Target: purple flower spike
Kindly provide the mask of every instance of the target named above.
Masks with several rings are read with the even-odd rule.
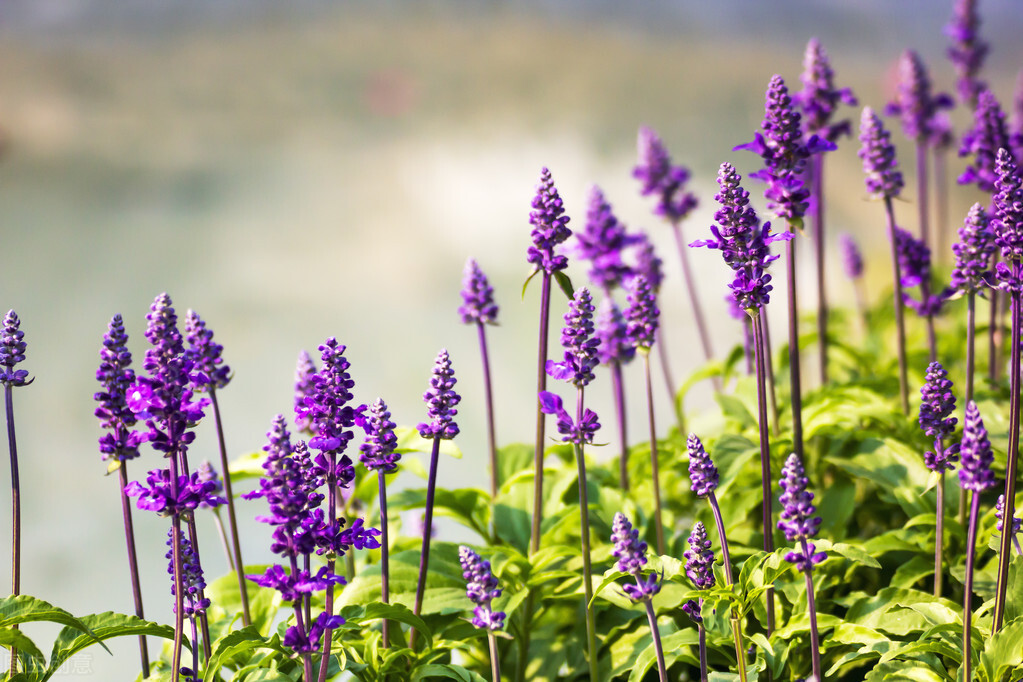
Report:
[[[217,485],[211,481],[200,482],[198,472],[193,472],[189,475],[178,475],[177,496],[172,495],[170,472],[166,469],[159,469],[148,472],[147,477],[147,487],[134,480],[124,488],[126,496],[138,497],[137,508],[156,512],[162,516],[187,514],[201,505],[205,507],[215,507],[221,504],[226,504],[226,500],[215,493]]]
[[[1005,500],[1004,494],[998,496],[999,497],[996,503],[995,512],[997,523],[997,529],[1000,533],[1003,529]],[[1023,520],[1014,516],[1013,521],[1013,535],[1018,534],[1023,526]]]
[[[467,585],[466,592],[469,599],[475,604],[473,623],[477,628],[492,630],[499,630],[503,628],[506,616],[504,612],[491,610],[491,602],[500,596],[502,591],[498,586],[498,582],[492,573],[490,561],[482,560],[477,553],[467,546],[459,546],[459,559]]]
[[[862,254],[856,241],[851,235],[844,233],[839,236],[839,241],[843,259],[843,263],[846,274],[849,278],[854,280],[863,277],[864,263]]]
[[[600,363],[605,365],[615,361],[624,364],[632,360],[635,355],[635,347],[629,338],[627,326],[623,314],[612,298],[608,297],[602,301],[595,320],[595,334],[599,342],[597,349],[597,356]]]
[[[196,475],[196,480],[201,484],[212,483],[211,493],[218,497],[225,487],[217,471],[208,460],[203,460],[197,468]],[[200,503],[199,508],[210,509],[216,508],[204,501]]]
[[[901,172],[898,170],[894,146],[891,142],[889,132],[884,127],[881,121],[870,107],[864,107],[861,118],[860,135],[861,149],[857,152],[863,163],[867,191],[874,198],[893,198],[899,196],[904,184]]]
[[[101,362],[95,378],[102,384],[102,390],[94,394],[94,399],[100,403],[95,412],[103,428],[109,430],[99,441],[99,448],[103,459],[115,458],[121,462],[139,457],[138,446],[142,440],[141,435],[132,428],[137,422],[134,412],[127,405],[127,394],[135,379],[134,371],[130,367],[133,358],[127,348],[128,339],[121,316],[117,314],[112,319],[104,336],[103,347],[100,352]]]
[[[687,441],[687,447],[689,455],[689,474],[693,493],[699,497],[704,497],[714,492],[719,484],[719,475],[718,471],[699,438],[695,434],[689,433]]]
[[[685,551],[683,555],[686,559],[686,575],[698,590],[708,589],[714,586],[715,580],[713,572],[714,554],[711,548],[711,543],[706,530],[702,522],[696,522],[688,539],[690,549]]]
[[[633,281],[627,296],[628,306],[624,314],[628,327],[628,334],[636,348],[648,350],[654,346],[658,325],[660,312],[657,306],[656,296],[646,278],[638,275]]]
[[[465,265],[461,295],[464,303],[458,310],[463,323],[497,324],[498,307],[493,301],[493,289],[490,285],[487,278],[474,259],[470,258]]]
[[[996,158],[999,149],[1009,148],[1010,142],[1004,114],[998,101],[991,91],[984,89],[979,95],[972,128],[964,133],[959,151],[959,157],[973,156],[973,161],[958,178],[958,184],[976,184],[978,188],[987,193],[994,193],[997,179]]]
[[[191,379],[194,387],[198,390],[218,389],[226,386],[231,378],[230,368],[223,364],[222,356],[223,346],[213,341],[214,332],[206,327],[206,323],[192,309],[186,312],[186,337],[189,345],[186,354],[188,360],[192,365]]]
[[[1013,291],[1023,290],[1023,284],[1014,273],[1015,267],[1010,267],[1010,263],[1016,266],[1023,258],[1023,183],[1016,163],[1011,154],[1004,148],[997,151],[995,192],[993,199],[994,219],[992,223],[995,233],[995,243],[1001,250],[1003,262],[998,264],[996,273],[1004,288]]]
[[[931,470],[940,473],[954,468],[952,464],[958,460],[958,445],[953,445],[947,448],[943,447],[941,441],[951,436],[958,421],[953,415],[957,401],[952,391],[953,384],[947,377],[947,373],[939,362],[933,362],[928,366],[925,384],[921,390],[922,398],[918,421],[921,428],[926,435],[934,439],[936,452],[925,452],[925,464]]]
[[[565,255],[555,253],[555,248],[566,241],[571,234],[571,230],[567,226],[570,219],[564,213],[563,203],[547,168],[543,168],[536,195],[533,201],[529,221],[533,227],[531,234],[533,242],[527,252],[527,260],[534,265],[535,270],[541,270],[550,275],[567,267],[568,261]]]
[[[637,602],[649,600],[660,591],[660,576],[654,572],[644,580],[640,575],[643,567],[647,561],[646,556],[647,544],[639,540],[638,531],[634,529],[626,516],[620,512],[616,512],[612,524],[612,534],[611,539],[614,546],[612,552],[613,556],[618,559],[616,567],[619,571],[633,575],[636,579],[636,583],[623,585],[622,589],[632,601]]]
[[[962,227],[958,231],[960,242],[952,246],[955,257],[955,265],[951,275],[951,285],[954,290],[969,294],[989,287],[988,278],[991,266],[991,258],[995,250],[994,235],[988,215],[980,204],[976,203],[969,211]]]
[[[913,50],[906,50],[899,60],[899,81],[897,86],[896,99],[885,108],[886,115],[900,115],[905,134],[908,138],[928,143],[934,132],[935,118],[939,110],[950,108],[954,103],[947,94],[932,95],[931,82],[925,66],[919,54]]]
[[[977,77],[988,51],[988,45],[978,38],[978,29],[980,22],[976,7],[976,0],[956,0],[951,21],[944,27],[944,32],[952,41],[947,54],[958,76],[957,87],[960,101],[972,104],[976,101],[979,91],[986,86]]]
[[[572,417],[565,409],[561,397],[548,391],[542,391],[538,395],[541,411],[546,414],[556,415],[557,419],[557,430],[564,436],[561,441],[582,444],[592,443],[595,433],[600,427],[597,414],[587,407],[584,411],[582,422],[577,426]]]
[[[828,56],[818,40],[812,37],[807,45],[803,62],[804,70],[801,76],[803,87],[802,91],[793,95],[793,100],[802,108],[807,135],[818,135],[833,143],[839,136],[851,134],[850,124],[848,120],[832,123],[834,112],[840,102],[854,107],[858,102],[849,88],[835,89],[833,82],[834,77]]]
[[[896,246],[899,260],[901,275],[901,282],[904,287],[911,287],[919,285],[923,282],[929,282],[931,269],[931,255],[930,250],[923,241],[914,237],[909,231],[896,227]]]
[[[426,439],[437,437],[444,439],[453,439],[460,431],[454,420],[457,411],[455,407],[460,401],[460,396],[453,390],[456,381],[447,350],[441,350],[436,359],[430,382],[430,389],[422,396],[428,405],[428,413],[431,423],[419,423],[418,429],[421,436]]]
[[[820,517],[813,516],[816,509],[812,502],[815,495],[807,490],[808,483],[803,466],[797,455],[793,454],[789,455],[784,465],[780,484],[783,491],[780,497],[782,506],[781,519],[777,525],[785,533],[787,541],[806,540],[815,537],[822,521]],[[815,547],[812,543],[807,543],[805,552],[801,549],[787,554],[785,559],[796,566],[798,570],[807,572],[827,557],[824,552],[814,553]]]
[[[963,435],[960,448],[961,464],[958,474],[961,488],[979,493],[994,487],[996,483],[992,469],[993,457],[990,441],[978,408],[972,399],[966,406]]]
[[[630,275],[630,279],[640,275],[646,278],[654,292],[659,291],[664,278],[663,269],[663,261],[657,254],[654,246],[647,233],[641,232],[636,235],[637,242],[636,265]]]
[[[672,165],[670,157],[657,133],[647,126],[641,126],[637,141],[639,164],[633,169],[633,176],[641,182],[641,192],[643,196],[656,195],[657,201],[654,211],[655,215],[661,216],[676,224],[684,219],[698,204],[695,195],[685,189],[690,173],[685,167]]]
[[[182,531],[179,539],[180,543],[182,573],[184,616],[193,617],[202,614],[210,606],[211,602],[209,598],[201,598],[201,594],[206,585],[202,568],[193,550],[192,544]],[[167,571],[169,575],[174,576],[173,549],[169,549],[165,556],[170,561]],[[173,541],[173,528],[169,530],[166,545],[170,547]],[[176,591],[173,579],[170,594],[175,595]]]
[[[390,420],[391,414],[383,400],[378,398],[370,407],[363,423],[363,427],[366,433],[366,440],[360,448],[361,453],[360,460],[367,469],[388,472],[393,472],[397,467],[397,462],[402,455],[394,452],[398,440],[394,433],[395,423]]]
[[[27,345],[23,340],[24,332],[20,331],[20,321],[14,310],[10,310],[4,317],[2,329],[0,335],[0,382],[14,386],[24,386],[32,382],[28,378],[28,370],[14,370],[15,365],[25,360],[25,352]]]
[[[595,329],[593,319],[594,308],[588,288],[582,287],[576,291],[573,299],[569,305],[569,310],[564,316],[565,325],[562,330],[561,343],[564,349],[564,361],[559,363],[549,359],[546,364],[546,373],[555,379],[571,381],[575,386],[582,388],[589,384],[594,378],[593,370],[598,363],[598,348],[600,341],[594,336]]]
[[[310,413],[305,410],[306,400],[312,397],[315,387],[315,376],[317,372],[314,362],[307,351],[301,350],[298,356],[295,378],[295,390],[294,405],[296,414],[295,421],[296,429],[312,432],[312,423]]]
[[[590,262],[591,266],[588,275],[592,283],[608,292],[621,284],[631,271],[622,259],[623,251],[628,247],[639,242],[641,237],[627,234],[624,225],[620,223],[599,187],[594,186],[591,191],[584,231],[576,233],[576,254],[581,258]]]
[[[344,356],[346,347],[338,343],[334,337],[330,337],[320,346],[322,367],[313,379],[313,389],[302,405],[296,405],[296,413],[299,418],[309,420],[316,435],[309,443],[309,447],[326,452],[340,453],[354,437],[355,411],[349,403],[354,398],[350,390],[355,385],[348,372],[350,365]]]

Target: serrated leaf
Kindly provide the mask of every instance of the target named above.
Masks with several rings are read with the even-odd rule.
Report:
[[[212,682],[219,677],[218,673],[231,659],[240,654],[260,648],[269,648],[287,656],[292,653],[280,645],[277,634],[269,639],[262,636],[254,626],[248,626],[238,630],[229,632],[213,643],[210,660],[207,664],[202,682]]]
[[[96,639],[94,635],[82,621],[66,611],[47,602],[28,595],[8,596],[0,599],[0,627],[8,627],[15,624],[43,621],[56,623],[73,628],[90,636],[97,642],[109,653],[109,649],[100,641]]]
[[[988,680],[1001,680],[1007,670],[1023,664],[1023,618],[1019,618],[1010,622],[1006,622],[1000,630],[987,640],[981,654],[981,665],[988,675]]]
[[[64,662],[82,650],[100,641],[121,636],[154,636],[172,640],[174,636],[173,628],[141,619],[133,615],[128,615],[111,612],[82,616],[78,622],[88,629],[89,634],[74,626],[66,626],[58,633],[52,648],[49,665],[43,680],[48,679],[59,671]]]
[[[31,666],[31,671],[34,675],[45,666],[45,659],[41,652],[31,639],[23,631],[10,627],[2,627],[0,631],[0,645],[10,650],[13,646],[18,649],[19,657]]]

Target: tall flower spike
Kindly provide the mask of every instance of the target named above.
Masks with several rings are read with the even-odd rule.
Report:
[[[693,493],[699,497],[704,497],[716,490],[719,482],[719,475],[718,471],[699,438],[693,433],[689,433],[687,440],[687,446],[689,457],[689,474]]]
[[[956,0],[951,21],[944,27],[944,33],[951,39],[952,45],[947,49],[947,54],[958,76],[957,88],[960,101],[972,105],[976,102],[978,94],[985,86],[977,77],[988,51],[988,45],[978,37],[978,29],[980,22],[976,6],[976,0]]]
[[[100,403],[95,412],[103,428],[109,431],[98,441],[103,460],[113,458],[123,462],[140,456],[138,448],[142,436],[132,428],[136,423],[135,413],[127,406],[127,393],[134,382],[134,372],[130,367],[133,358],[127,347],[128,339],[121,316],[117,314],[112,319],[104,336],[103,347],[100,352],[101,362],[95,376],[102,386],[102,390],[94,394],[94,399]]]
[[[996,159],[998,150],[1010,146],[1009,136],[1004,114],[998,101],[990,90],[984,89],[979,94],[972,128],[964,133],[959,151],[959,157],[973,156],[973,161],[958,178],[958,184],[976,184],[979,189],[988,193],[994,193],[997,179]]]
[[[878,117],[870,107],[864,107],[861,117],[860,136],[861,147],[858,153],[863,162],[867,191],[873,198],[893,198],[899,196],[904,185],[902,175],[898,169],[894,146],[890,139],[890,132],[886,130]]]
[[[957,401],[952,391],[953,384],[947,377],[947,372],[939,362],[932,362],[927,368],[925,385],[921,389],[922,398],[918,421],[921,428],[926,435],[934,439],[936,446],[942,452],[935,453],[929,451],[925,453],[925,463],[928,468],[939,473],[953,468],[953,464],[957,459],[958,445],[939,448],[938,441],[946,439],[954,432],[958,420],[953,415]]]
[[[547,361],[546,368],[547,374],[556,379],[570,381],[577,387],[586,387],[594,377],[593,371],[598,363],[597,351],[600,341],[595,336],[593,317],[594,308],[589,290],[585,287],[577,289],[564,318],[565,325],[562,330],[561,343],[564,349],[564,362]]]
[[[597,349],[598,359],[601,364],[609,364],[614,361],[624,364],[632,360],[635,354],[635,347],[629,339],[627,326],[623,314],[612,298],[608,297],[602,301],[597,313],[595,324],[595,335],[599,342]]]
[[[223,364],[222,356],[223,346],[213,341],[214,332],[208,329],[205,322],[191,309],[186,312],[186,336],[188,343],[187,356],[192,365],[192,371],[191,378],[194,386],[199,390],[206,390],[210,388],[223,388],[230,382],[230,368]]]
[[[803,89],[791,97],[799,105],[803,112],[807,135],[818,135],[833,143],[840,136],[850,134],[850,122],[846,120],[833,123],[832,118],[839,103],[854,106],[858,103],[850,88],[836,89],[833,82],[834,77],[828,56],[817,38],[811,38],[807,44],[803,64],[804,69],[801,78]]]
[[[816,509],[812,502],[815,495],[807,490],[808,483],[803,466],[798,457],[794,453],[789,455],[782,470],[780,503],[782,504],[781,520],[777,524],[790,542],[802,539],[809,539],[815,537],[821,523],[821,518],[813,515]],[[812,543],[808,543],[806,553],[801,550],[788,553],[784,559],[795,564],[798,570],[807,571],[827,557],[824,552],[814,553],[815,547]]]
[[[696,522],[688,539],[689,549],[685,551],[683,555],[687,560],[685,565],[686,575],[697,589],[709,589],[715,585],[715,578],[713,572],[714,554],[711,548],[711,542],[702,522]],[[683,605],[682,609],[694,622],[699,624],[703,622],[700,604],[695,600],[689,600]]]
[[[463,572],[463,577],[467,582],[466,592],[469,599],[476,605],[472,622],[475,627],[490,630],[499,630],[503,628],[506,616],[504,612],[491,610],[491,602],[500,596],[502,591],[498,586],[498,582],[492,572],[490,562],[484,560],[472,549],[464,545],[459,547],[459,559]]]
[[[991,258],[995,250],[994,237],[987,211],[977,202],[970,209],[962,227],[958,231],[960,242],[951,246],[955,256],[955,263],[951,276],[951,285],[955,290],[967,293],[981,291],[989,286],[987,279],[991,266]]]
[[[933,95],[930,77],[920,56],[915,50],[906,50],[900,58],[898,66],[899,76],[895,100],[886,107],[885,114],[900,116],[905,134],[908,138],[926,143],[933,137],[936,115],[940,110],[950,108],[953,104],[952,99],[946,94]]]
[[[646,579],[641,578],[642,567],[647,563],[646,553],[648,545],[638,539],[638,530],[634,529],[628,518],[620,512],[616,512],[612,524],[612,534],[611,538],[613,545],[612,555],[617,558],[616,567],[619,571],[633,575],[636,579],[636,584],[626,584],[622,588],[626,595],[635,602],[648,600],[660,591],[660,579],[657,573],[653,573]]]
[[[654,345],[660,312],[657,306],[656,297],[649,282],[642,276],[638,276],[633,281],[628,294],[628,307],[624,314],[628,327],[628,334],[636,348],[649,350]]]
[[[858,245],[853,237],[848,234],[844,233],[840,235],[839,240],[843,258],[843,263],[846,274],[850,279],[858,279],[863,276],[864,264],[863,257]]]
[[[896,227],[896,244],[901,272],[901,282],[904,287],[913,287],[929,280],[931,268],[931,255],[930,250],[923,241],[914,237],[909,231]]]
[[[623,260],[623,251],[640,240],[640,236],[627,234],[625,227],[617,218],[600,188],[595,186],[591,189],[585,227],[581,232],[576,232],[576,254],[581,258],[590,262],[591,266],[588,275],[592,283],[606,292],[622,284],[623,280],[630,274],[630,269]]]
[[[395,423],[390,420],[391,415],[384,401],[378,398],[370,407],[366,416],[363,421],[363,427],[366,433],[366,440],[360,448],[361,453],[360,460],[367,469],[391,472],[397,468],[397,462],[402,454],[393,452],[397,445],[397,438],[394,433]]]
[[[683,166],[673,165],[667,151],[657,133],[647,126],[640,126],[637,143],[639,163],[633,170],[633,176],[640,181],[642,196],[656,195],[657,203],[653,213],[675,223],[682,221],[698,204],[696,196],[684,188],[690,177],[689,171]]]
[[[998,151],[996,161],[996,192],[993,198],[995,242],[1000,249],[1003,262],[998,264],[996,274],[1004,289],[1015,292],[1023,290],[1023,282],[1016,273],[1017,268],[1009,264],[1018,265],[1023,258],[1023,185],[1018,168],[1010,152],[1003,148]]]
[[[563,435],[562,441],[581,444],[592,443],[595,433],[600,427],[597,414],[589,408],[585,408],[581,423],[576,425],[572,417],[564,407],[561,397],[548,391],[543,391],[538,394],[540,408],[543,413],[557,416],[557,431]]]
[[[195,554],[191,543],[182,531],[180,538],[182,573],[182,581],[184,588],[184,616],[189,617],[197,616],[203,612],[210,606],[211,602],[209,598],[199,598],[206,586],[203,571]],[[174,576],[173,549],[169,549],[165,556],[170,561],[167,571],[169,575]],[[172,546],[173,528],[169,530],[166,546]],[[175,594],[175,586],[172,579],[171,594]]]
[[[460,432],[454,418],[457,413],[455,407],[460,401],[460,397],[454,390],[456,380],[447,349],[442,349],[436,358],[430,382],[430,388],[422,397],[427,404],[430,423],[420,423],[417,428],[421,436],[426,439],[437,437],[444,439],[452,439]]]
[[[355,385],[348,371],[350,364],[344,356],[346,347],[330,336],[319,348],[321,352],[321,370],[314,376],[312,393],[305,398],[302,405],[296,405],[297,417],[309,420],[316,435],[308,444],[312,448],[327,452],[342,452],[354,435],[353,428],[356,416],[354,408],[349,404],[353,398],[351,390]]]
[[[555,248],[565,242],[572,233],[567,226],[570,219],[565,214],[562,200],[547,168],[543,168],[535,197],[532,202],[532,209],[529,220],[532,227],[531,235],[533,242],[527,252],[527,260],[534,265],[536,270],[541,270],[550,275],[567,267],[568,261],[565,255],[556,253]]]
[[[961,488],[979,493],[994,487],[996,483],[991,467],[993,463],[993,455],[988,435],[976,403],[972,400],[966,405],[963,435],[960,448],[961,464],[958,474]]]
[[[630,273],[631,278],[640,275],[646,278],[654,292],[659,292],[664,278],[663,269],[663,261],[657,254],[654,246],[647,233],[641,232],[636,235],[637,244],[635,268]]]
[[[497,324],[498,307],[493,301],[493,289],[486,276],[479,267],[475,259],[469,258],[465,264],[461,295],[464,303],[458,310],[463,323],[468,324],[474,323]]]
[[[295,388],[294,405],[296,414],[295,419],[295,425],[298,430],[312,432],[311,414],[305,410],[306,400],[312,396],[315,385],[315,376],[317,372],[314,362],[307,351],[301,350],[298,356],[295,377]]]
[[[30,383],[27,370],[14,370],[15,365],[25,360],[26,344],[23,340],[24,332],[20,331],[20,321],[14,310],[10,310],[4,317],[0,338],[0,382],[15,386],[23,386]]]

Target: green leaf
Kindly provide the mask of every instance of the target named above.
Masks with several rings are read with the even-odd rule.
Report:
[[[516,474],[527,469],[532,470],[535,446],[522,443],[513,443],[498,449],[498,466],[499,472],[498,483],[499,487],[512,478]]]
[[[1010,562],[1006,587],[1004,622],[1008,622],[1023,616],[1023,559],[1018,555],[1013,554]]]
[[[461,666],[453,664],[428,664],[423,666],[417,667],[412,676],[410,682],[418,682],[422,680],[442,678],[458,680],[460,682],[486,682],[479,674],[472,672]]]
[[[258,451],[241,454],[229,463],[228,471],[232,482],[241,481],[247,479],[260,478],[266,473],[263,467],[267,454],[265,451]]]
[[[490,502],[489,495],[485,491],[473,488],[451,489],[439,488],[435,490],[434,505],[438,514],[457,519],[465,526],[486,538],[489,533]],[[427,489],[406,489],[392,496],[389,502],[396,510],[405,510],[425,507]]]
[[[723,415],[727,418],[737,423],[740,430],[756,428],[757,422],[752,415],[750,411],[740,399],[728,394],[721,393],[717,393],[715,397],[721,408]]]
[[[18,649],[19,657],[25,660],[30,665],[33,672],[45,666],[45,658],[30,638],[23,631],[10,627],[0,628],[0,645],[8,649],[15,647]]]
[[[277,635],[269,639],[262,636],[254,626],[248,626],[239,630],[231,631],[213,643],[211,657],[206,667],[203,682],[212,682],[218,678],[219,671],[235,657],[260,648],[266,648],[274,650],[288,656],[291,652],[280,645]]]
[[[6,627],[16,624],[41,621],[52,622],[76,629],[88,635],[93,636],[94,641],[99,641],[82,621],[66,611],[44,601],[28,595],[19,595],[0,598],[0,627]],[[99,644],[109,653],[109,649],[100,641]]]
[[[834,552],[856,563],[873,568],[881,569],[881,564],[872,556],[858,547],[844,543],[832,543],[822,539],[815,541],[818,551]]]
[[[404,623],[416,629],[418,633],[426,639],[426,650],[432,649],[432,641],[433,635],[432,631],[422,619],[414,614],[412,610],[401,604],[387,604],[380,602],[370,602],[365,607],[364,615],[360,620],[381,620],[385,619]]]
[[[153,623],[133,616],[111,612],[83,616],[78,621],[78,625],[68,625],[61,630],[54,641],[48,668],[42,680],[48,679],[59,671],[64,662],[82,650],[96,643],[113,637],[145,635],[173,639],[174,631],[170,626]]]
[[[530,282],[541,270],[539,267],[535,267],[525,280],[523,284],[521,293],[522,299],[524,299],[527,288]]]
[[[1023,618],[1019,618],[1005,624],[995,635],[988,639],[981,654],[981,665],[988,675],[988,680],[1001,680],[1007,669],[1011,669],[1023,664]]]
[[[553,276],[565,296],[571,301],[574,297],[574,289],[571,281],[568,275],[563,271],[554,271]]]
[[[271,588],[261,587],[249,580],[246,587],[249,600],[250,612],[252,623],[263,636],[269,635],[273,620],[282,602],[277,591]],[[213,603],[232,613],[241,613],[241,598],[236,574],[232,571],[210,582],[206,589],[206,594]],[[269,565],[247,565],[244,570],[246,575],[263,574]]]
[[[415,428],[400,426],[394,429],[394,433],[397,438],[397,443],[395,449],[395,453],[406,454],[416,452],[431,455],[434,442],[434,438],[424,439]],[[439,454],[450,456],[458,459],[462,459],[462,453],[452,439],[440,439]]]

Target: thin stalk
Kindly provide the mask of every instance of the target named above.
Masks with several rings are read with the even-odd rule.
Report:
[[[218,508],[213,508],[214,524],[217,530],[218,534],[230,571],[235,572],[236,568],[233,555],[231,551],[227,534],[223,521]]]
[[[486,407],[487,416],[488,444],[491,471],[490,482],[491,498],[492,504],[497,495],[500,484],[499,477],[498,458],[496,440],[494,411],[491,376],[487,343],[486,339],[485,326],[482,322],[477,322],[479,342],[482,360]]]
[[[199,652],[200,648],[198,644],[198,633],[195,615],[189,617],[191,626],[192,636],[192,668],[197,676],[199,669]]]
[[[122,461],[119,466],[120,492],[129,566],[129,570],[136,617],[144,619],[143,606],[132,517],[130,501],[124,490],[128,484],[127,461]],[[139,642],[142,676],[144,678],[149,677],[149,659],[147,641],[145,636],[139,635]]]
[[[337,521],[338,490],[337,481],[334,475],[337,464],[337,455],[335,451],[329,451],[328,457],[330,470],[327,480],[328,496],[328,524],[332,529]],[[319,682],[325,682],[329,665],[332,642],[332,629],[327,628],[323,634],[323,643],[318,678]],[[330,583],[327,588],[325,596],[325,612],[328,618],[333,615],[334,601],[334,584]],[[337,559],[330,553],[327,563],[328,573],[334,574]],[[307,682],[312,682],[310,677]],[[347,554],[351,557],[351,551]]]
[[[828,320],[828,304],[826,292],[824,270],[825,260],[824,223],[823,156],[819,154],[811,157],[811,191],[814,199],[811,203],[811,218],[812,230],[816,247],[816,267],[818,302],[817,320],[820,381],[823,386],[828,382],[827,338]]]
[[[945,475],[945,471],[940,471],[937,492],[936,527],[935,562],[934,595],[936,598],[940,598],[942,592],[943,578],[943,562],[942,558],[943,550],[944,511]],[[940,449],[940,440],[936,445]]]
[[[651,598],[645,600],[646,613],[651,630],[657,661],[659,678],[659,682],[668,682],[667,671],[663,649],[655,614]]]
[[[640,352],[643,356],[645,372],[648,409],[648,420],[650,435],[651,458],[655,513],[654,519],[658,555],[664,555],[666,551],[662,514],[662,507],[659,480],[659,473],[658,452],[653,402],[652,382],[649,358],[649,349],[639,348]]]
[[[967,295],[967,313],[966,370],[964,405],[968,405],[973,399],[974,393],[975,345],[976,292],[970,291]],[[960,525],[965,525],[966,519],[967,504],[966,500],[967,496],[965,488],[960,488],[958,515]]]
[[[760,315],[764,317],[762,328],[762,341],[764,348],[766,378],[769,391],[771,414],[771,433],[777,437],[780,431],[779,420],[779,410],[777,400],[776,382],[773,367],[773,354],[771,340],[770,329],[766,319],[766,308],[760,311]]]
[[[538,358],[536,406],[537,412],[535,449],[534,456],[534,492],[530,550],[532,554],[539,550],[543,505],[543,466],[545,423],[546,415],[542,412],[538,395],[546,389],[546,363],[548,354],[549,317],[551,289],[551,275],[544,271],[542,282]]]
[[[389,604],[389,553],[388,530],[388,519],[386,493],[385,473],[381,468],[378,472],[379,503],[380,517],[381,543],[381,598],[384,604]],[[389,621],[385,618],[382,622],[382,646],[386,649],[389,645]]]
[[[719,506],[715,495],[712,490],[707,496],[717,527],[724,565],[724,574],[727,587],[733,586],[734,580],[733,569],[731,565],[726,535]],[[746,669],[745,650],[738,613],[733,609],[730,619],[732,627],[733,639],[736,651],[738,671],[741,680],[746,680]]]
[[[742,320],[743,330],[743,335],[744,353],[747,375],[753,375],[755,372],[752,346],[753,342],[752,324],[748,317]]]
[[[706,644],[706,631],[702,623],[698,623],[699,643],[700,675],[701,682],[708,682],[708,670]],[[701,610],[702,610],[703,599],[699,599]]]
[[[974,579],[975,551],[977,520],[979,509],[979,495],[974,490],[971,494],[970,513],[969,518],[963,612],[963,680],[971,680],[972,659],[971,650],[972,629],[971,625],[972,615],[972,599]]]
[[[293,602],[296,618],[296,626],[301,633],[308,634],[307,623],[308,615],[305,620],[303,617],[302,599]],[[303,682],[312,682],[314,673],[313,668],[313,664],[309,653],[303,653],[301,657],[303,665]],[[298,569],[297,558],[293,556],[290,558],[292,575],[297,575]]]
[[[774,551],[772,514],[771,473],[770,455],[767,424],[767,404],[765,381],[765,369],[766,361],[764,329],[762,310],[753,314],[752,318],[754,329],[754,343],[756,354],[758,401],[758,419],[762,477],[762,522],[764,551],[769,553]],[[767,633],[769,637],[774,632],[774,607],[773,588],[769,587],[766,593]]]
[[[609,366],[611,372],[615,411],[619,429],[620,452],[619,457],[620,484],[623,491],[628,492],[629,488],[628,463],[628,446],[624,388],[621,364],[617,360],[613,360]]]
[[[921,239],[928,248],[932,247],[929,225],[928,185],[927,144],[923,139],[918,138],[916,145],[917,196],[920,236]]]
[[[989,350],[988,359],[989,357],[988,378],[993,385],[1000,379],[1000,354],[1001,343],[999,305],[1001,298],[999,290],[993,290],[990,296],[988,342]],[[1000,260],[1000,253],[996,250],[992,263],[992,271]]]
[[[194,514],[190,513],[186,516],[185,521],[196,564],[202,566]],[[211,640],[208,624],[208,617],[205,611],[199,613],[199,622],[202,635],[203,654],[207,660],[211,654],[210,644]],[[189,467],[187,457],[187,451],[182,450],[176,454],[183,474],[189,476]],[[201,588],[198,592],[199,601],[205,599],[205,590]]]
[[[704,356],[707,362],[713,361],[713,351],[708,330],[699,299],[691,267],[688,260],[687,250],[682,235],[680,222],[676,220],[671,222],[673,232],[682,267],[683,275]],[[720,377],[714,376],[712,380],[716,392],[720,392],[722,388]]]
[[[428,568],[432,529],[434,499],[435,495],[437,471],[439,459],[440,436],[435,436],[433,440],[426,501],[423,534],[423,540],[414,606],[414,615],[419,616],[421,611]],[[414,649],[416,631],[413,627],[410,632],[410,648]]]
[[[1010,415],[1009,440],[1007,455],[1003,526],[1000,542],[996,598],[993,619],[992,633],[997,632],[1001,627],[1004,616],[1011,542],[1014,535],[1013,526],[1020,430],[1020,336],[1023,319],[1023,303],[1020,292],[1012,292],[1010,300],[1011,320],[1010,398]],[[1013,278],[1019,278],[1023,273],[1019,262],[1012,262]]]
[[[490,652],[492,675],[493,682],[501,682],[500,660],[496,637],[492,631],[488,631],[488,640]]]
[[[890,242],[893,269],[894,289],[894,302],[897,331],[897,342],[901,406],[905,415],[909,416],[909,407],[906,350],[906,334],[905,330],[903,294],[901,279],[901,270],[898,258],[898,249],[896,240],[894,211],[891,198],[886,196],[884,200],[888,234]]]
[[[590,679],[598,681],[598,652],[596,636],[595,615],[591,607],[591,602],[593,598],[588,498],[586,469],[582,442],[575,442],[573,447],[577,463],[581,529],[581,546],[583,565],[584,606]],[[581,425],[584,413],[584,390],[581,385],[577,390],[576,417],[576,426]]]
[[[807,594],[807,605],[810,622],[812,669],[814,677],[818,681],[823,680],[821,669],[821,661],[819,635],[815,605],[815,599],[812,575],[812,563],[807,562],[807,566],[804,570]],[[805,537],[800,538],[802,551],[805,556],[809,556],[807,541]]]
[[[788,317],[789,327],[789,352],[791,405],[793,436],[793,448],[800,460],[804,462],[803,444],[800,354],[799,343],[797,287],[796,280],[796,242],[799,236],[795,236],[786,242],[787,254]]]
[[[20,595],[20,568],[21,522],[20,483],[13,404],[13,387],[11,383],[5,382],[6,417],[9,442],[12,494],[12,596]],[[17,671],[17,651],[13,646],[11,650],[10,673],[12,677]]]
[[[243,626],[251,625],[251,616],[247,588],[247,581],[244,576],[244,562],[242,558],[239,533],[226,446],[222,421],[215,387],[210,386],[209,391],[218,440],[222,478],[227,504],[227,513],[234,558],[232,569],[235,573],[239,587],[242,609],[242,616]]]

